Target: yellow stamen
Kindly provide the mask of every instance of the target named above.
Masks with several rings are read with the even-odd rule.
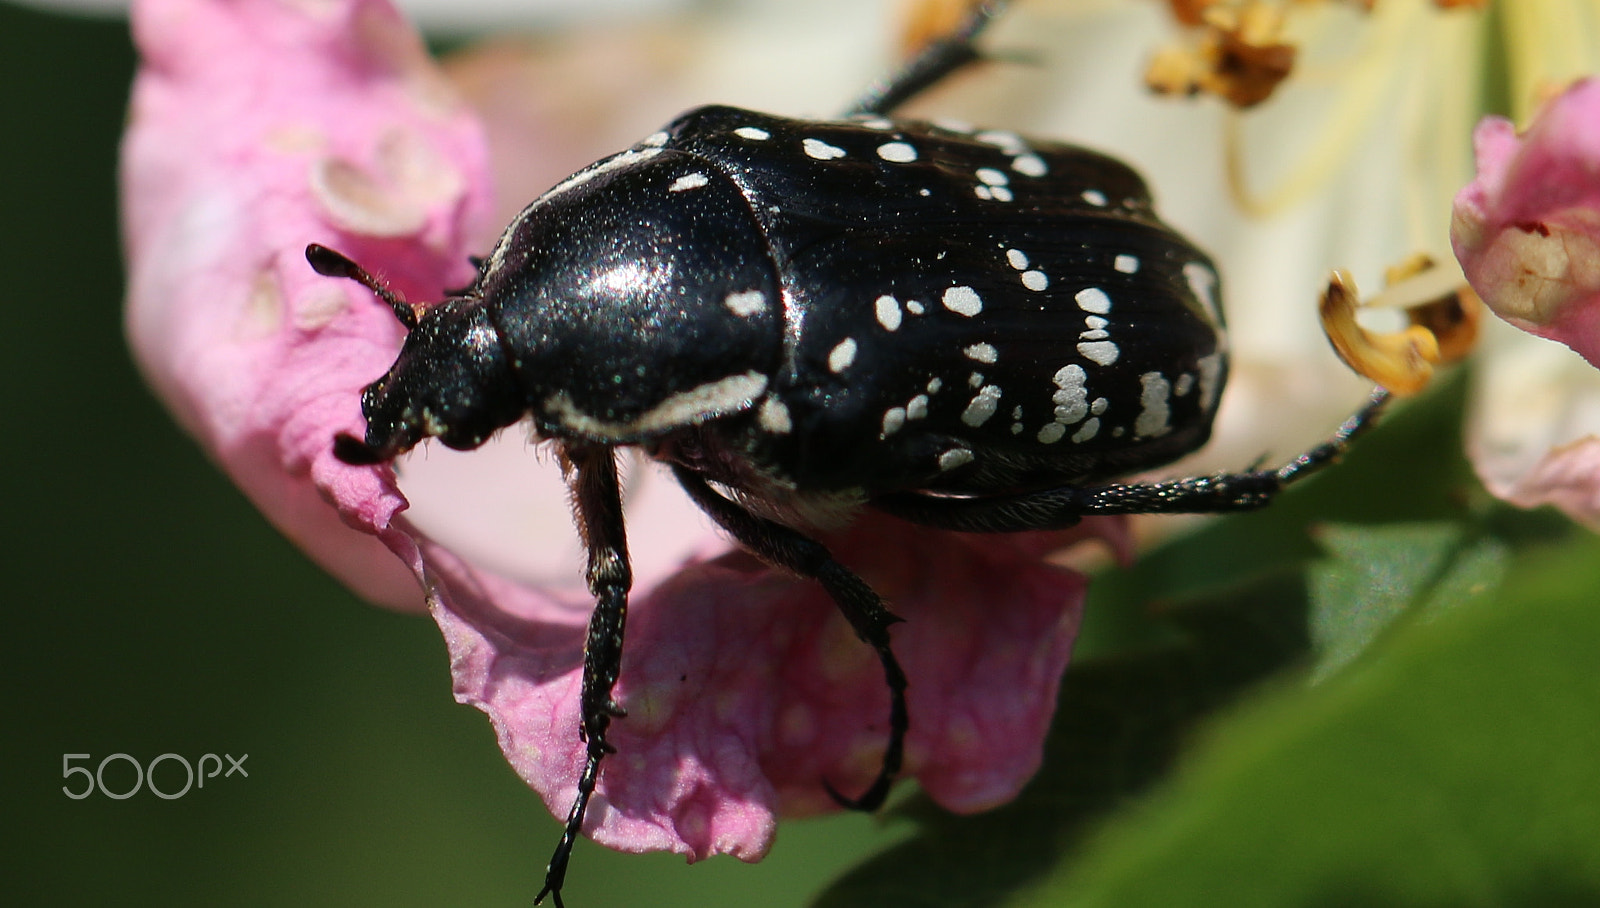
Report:
[[[1366,302],[1366,307],[1404,307],[1410,323],[1400,332],[1376,333],[1359,326],[1355,316],[1360,297],[1352,276],[1342,270],[1333,272],[1319,308],[1325,332],[1339,357],[1354,371],[1402,396],[1415,394],[1427,386],[1436,365],[1459,361],[1475,346],[1482,306],[1454,267],[1436,267],[1429,258],[1418,255],[1388,270],[1389,287]]]

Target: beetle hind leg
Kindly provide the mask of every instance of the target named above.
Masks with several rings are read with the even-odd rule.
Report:
[[[1278,468],[1146,483],[1123,483],[1094,487],[1064,487],[1003,495],[964,497],[944,497],[912,492],[893,493],[873,498],[869,504],[889,514],[916,523],[965,532],[1016,532],[1070,527],[1086,516],[1170,513],[1219,513],[1263,508],[1289,485],[1335,461],[1353,439],[1373,424],[1388,402],[1389,394],[1378,388],[1360,411],[1348,418],[1330,438]]]
[[[536,905],[549,895],[557,908],[565,908],[561,894],[572,848],[581,833],[584,817],[595,789],[602,759],[615,751],[605,737],[612,719],[626,715],[612,695],[620,670],[628,594],[632,582],[617,472],[613,452],[609,446],[566,447],[561,452],[563,467],[573,494],[575,518],[588,552],[586,580],[597,604],[588,624],[580,705],[581,717],[580,734],[587,747],[575,797],[558,844],[547,867],[543,887],[534,899]]]
[[[902,620],[887,609],[881,598],[866,582],[836,560],[824,545],[789,527],[755,515],[712,489],[700,475],[676,463],[672,468],[680,484],[700,508],[747,549],[766,562],[820,582],[860,639],[873,647],[881,662],[890,694],[890,735],[877,776],[864,793],[854,799],[842,795],[824,780],[825,789],[842,807],[870,812],[881,806],[902,766],[905,737],[909,724],[905,695],[907,679],[891,648],[889,628]]]

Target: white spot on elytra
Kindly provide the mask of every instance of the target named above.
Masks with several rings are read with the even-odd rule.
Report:
[[[928,411],[929,401],[928,395],[918,395],[909,401],[906,407],[906,416],[907,420],[918,420],[926,417]]]
[[[770,138],[770,133],[763,129],[756,127],[747,126],[735,129],[734,134],[742,138],[755,141],[763,141]]]
[[[880,438],[885,438],[902,428],[906,420],[906,409],[901,407],[895,407],[885,411],[883,417]]]
[[[1201,302],[1214,325],[1221,325],[1220,307],[1216,297],[1217,281],[1216,273],[1207,265],[1197,262],[1191,262],[1184,265],[1183,273],[1194,296]]]
[[[831,371],[836,374],[844,372],[853,362],[857,352],[857,342],[852,338],[845,338],[830,351],[828,358],[828,364]]]
[[[925,307],[918,301],[910,300],[905,303],[906,312],[912,315],[922,315],[925,311]]]
[[[1169,401],[1171,389],[1170,383],[1161,372],[1149,372],[1140,375],[1141,389],[1141,410],[1134,423],[1135,437],[1153,437],[1165,434],[1170,430],[1170,414]]]
[[[875,312],[878,323],[885,329],[889,331],[894,331],[898,329],[903,321],[899,303],[892,295],[884,295],[877,298],[875,302]]]
[[[945,308],[958,314],[968,317],[977,316],[982,310],[983,306],[981,298],[971,287],[962,285],[949,288],[943,293],[942,302]]]
[[[1223,366],[1223,355],[1219,352],[1203,357],[1198,361],[1200,398],[1203,403],[1208,404],[1214,403],[1221,389],[1221,378]]]
[[[963,354],[968,358],[982,363],[991,364],[996,363],[998,356],[996,348],[987,343],[977,343],[963,349]]]
[[[1023,423],[1019,421],[1020,422],[1013,422],[1010,428],[1011,434],[1016,435],[1020,434],[1024,431],[1024,427]]]
[[[1083,311],[1100,315],[1105,315],[1111,310],[1112,304],[1108,295],[1099,288],[1092,287],[1079,291],[1074,298],[1077,304]]]
[[[806,138],[802,143],[804,153],[815,159],[826,161],[844,157],[846,153],[843,149],[816,138]]]
[[[1127,254],[1118,254],[1114,260],[1114,269],[1120,273],[1131,274],[1135,273],[1139,270],[1140,264],[1139,259],[1135,256]]]
[[[895,126],[893,122],[885,118],[872,115],[865,115],[854,119],[862,126],[872,129],[889,129]]]
[[[982,387],[985,382],[985,376],[979,372],[969,373],[968,382],[969,387],[976,389]]]
[[[1049,284],[1048,276],[1044,272],[1037,270],[1030,270],[1024,272],[1021,277],[1022,282],[1025,287],[1032,291],[1041,291],[1047,288]]]
[[[1091,405],[1090,412],[1094,415],[1098,416],[1103,414],[1109,407],[1109,402],[1107,398],[1101,397],[1095,399]]]
[[[1105,207],[1108,202],[1107,197],[1101,191],[1090,189],[1082,192],[1080,197],[1086,202],[1097,207]]]
[[[749,317],[757,314],[765,310],[767,305],[764,293],[758,289],[728,294],[725,298],[724,303],[730,311],[741,317]]]
[[[1064,367],[1055,374],[1054,381],[1058,389],[1052,396],[1052,400],[1055,404],[1054,415],[1057,422],[1071,424],[1083,419],[1089,412],[1086,387],[1087,373],[1080,365],[1073,364]]]
[[[1086,372],[1081,366],[1073,364],[1065,366],[1058,370],[1053,377],[1053,381],[1059,388],[1081,387],[1086,383]]]
[[[1109,325],[1109,321],[1102,317],[1090,315],[1085,317],[1086,327],[1092,330],[1104,329]]]
[[[669,140],[669,134],[663,131],[658,131],[648,136],[640,142],[641,145],[649,147],[658,147],[662,146]]]
[[[983,424],[995,414],[1002,393],[1000,387],[992,386],[983,387],[970,401],[961,416],[962,422],[973,427],[977,427]]]
[[[942,379],[935,377],[928,381],[926,388],[928,393],[931,394],[937,393],[942,387]]]
[[[1066,426],[1059,422],[1051,422],[1042,427],[1036,435],[1037,441],[1042,444],[1052,444],[1058,442],[1065,434]]]
[[[919,196],[928,197],[932,194],[930,189],[924,187],[918,190]]]
[[[1012,154],[1028,154],[1028,148],[1019,135],[1015,133],[1001,130],[987,130],[977,133],[974,137],[977,141],[997,146]]]
[[[1174,385],[1174,394],[1179,397],[1185,396],[1193,389],[1195,378],[1193,374],[1186,372],[1179,376]]]
[[[1091,439],[1097,434],[1100,426],[1100,420],[1096,418],[1090,418],[1080,427],[1079,431],[1073,435],[1071,440],[1075,443],[1082,443]]]
[[[1080,332],[1080,340],[1104,340],[1109,338],[1109,332],[1100,328],[1090,328],[1092,329]]]
[[[974,194],[979,198],[985,200],[992,200],[994,197],[992,188],[986,185],[981,184],[974,186]]]
[[[1021,271],[1027,269],[1029,264],[1029,258],[1025,253],[1017,249],[1009,249],[1006,254],[1007,260],[1011,267],[1016,270]]]
[[[906,142],[890,142],[877,147],[877,155],[884,160],[894,163],[908,163],[917,160],[918,154],[915,148]]]
[[[1013,408],[1011,415],[1014,420],[1019,420],[1023,418],[1023,413],[1024,411],[1022,406],[1018,405]]]
[[[1080,354],[1099,365],[1108,366],[1116,362],[1119,356],[1119,349],[1114,342],[1103,340],[1079,342],[1077,349]]]
[[[1047,167],[1045,161],[1037,155],[1031,154],[1027,154],[1014,157],[1011,168],[1025,176],[1036,177],[1044,176],[1047,172]]]
[[[768,396],[763,402],[758,412],[758,421],[762,428],[773,434],[786,434],[792,431],[792,423],[789,411],[784,403],[776,398]]]
[[[974,455],[971,450],[963,448],[955,448],[941,454],[938,459],[939,468],[943,471],[949,471],[974,461]]]
[[[1004,186],[1009,183],[1009,177],[1002,171],[992,168],[979,168],[974,172],[978,179],[991,187]]]
[[[705,173],[695,172],[683,176],[674,181],[667,189],[671,192],[680,192],[702,187],[707,185],[709,181]]]

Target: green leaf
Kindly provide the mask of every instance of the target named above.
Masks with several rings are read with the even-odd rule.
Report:
[[[1600,680],[1595,652],[1600,640],[1600,543],[1587,537],[1517,570],[1500,593],[1398,628],[1377,657],[1310,690],[1291,684],[1211,728],[1206,745],[1167,788],[1105,830],[1078,860],[1062,864],[1020,904],[1061,906],[1288,905],[1548,905],[1600,903]]]
[[[1416,605],[1431,615],[1492,590],[1504,574],[1509,548],[1495,539],[1480,539],[1468,545],[1462,524],[1437,522],[1383,526],[1330,525],[1320,528],[1315,536],[1329,555],[1310,570],[1311,638],[1319,659],[1312,673],[1313,682],[1320,682],[1357,657],[1387,628]]]
[[[1104,815],[1163,776],[1200,720],[1306,653],[1304,581],[1298,571],[1268,575],[1166,615],[1170,641],[1141,651],[1093,660],[1075,667],[1064,680],[1055,727],[1046,745],[1045,767],[1015,802],[976,817],[952,817],[919,796],[898,812],[919,822],[918,835],[891,848],[838,881],[816,904],[823,906],[989,906],[1050,871],[1063,852],[1084,837]]]

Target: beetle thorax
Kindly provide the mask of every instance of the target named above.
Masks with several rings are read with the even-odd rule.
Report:
[[[765,240],[736,186],[717,170],[694,156],[669,152],[647,155],[635,151],[595,166],[593,175],[569,180],[526,209],[503,234],[477,287],[500,335],[525,402],[541,435],[610,443],[647,442],[678,429],[748,409],[768,387],[781,356],[783,311]]]

